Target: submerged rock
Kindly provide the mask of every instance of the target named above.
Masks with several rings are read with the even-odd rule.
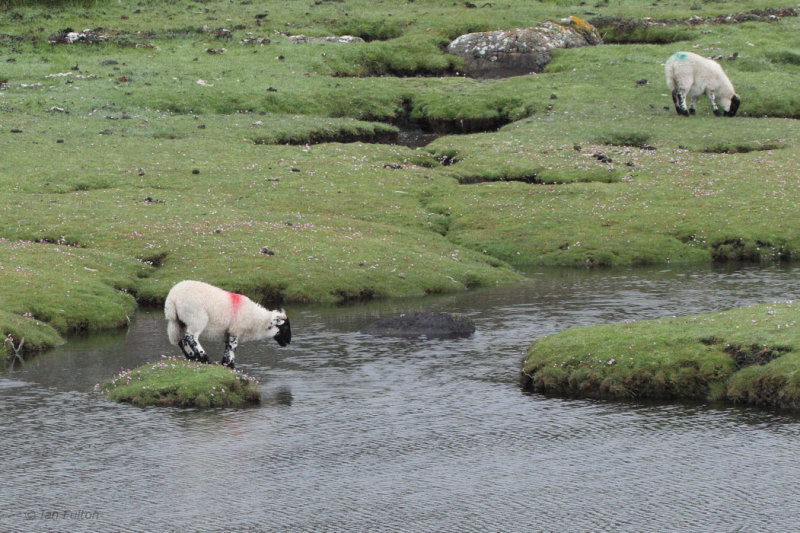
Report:
[[[411,312],[399,316],[380,320],[363,328],[361,332],[369,335],[399,337],[415,337],[424,336],[436,338],[442,338],[465,337],[469,336],[475,331],[475,327],[471,319],[466,315],[459,313],[433,312]]]
[[[552,59],[551,51],[555,48],[570,48],[599,44],[603,42],[594,26],[576,17],[571,17],[562,24],[546,22],[537,27],[465,34],[452,41],[448,47],[448,52],[465,60],[465,72],[468,76],[494,78],[526,74],[533,72],[541,72]]]

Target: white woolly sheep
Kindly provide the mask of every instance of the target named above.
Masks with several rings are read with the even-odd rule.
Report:
[[[677,112],[685,116],[695,113],[695,107],[698,96],[704,93],[708,95],[715,115],[719,116],[723,114],[730,117],[735,115],[740,104],[740,98],[735,92],[732,84],[720,65],[716,62],[691,52],[677,52],[666,61],[665,68],[667,84],[671,91],[674,104]],[[687,98],[691,99],[691,106],[687,109],[686,103]]]
[[[201,334],[208,339],[225,341],[225,349],[221,364],[234,368],[234,353],[239,341],[260,340],[272,337],[281,346],[287,346],[291,341],[291,330],[288,318],[284,310],[272,311],[266,309],[243,295],[230,292],[203,282],[186,280],[178,283],[170,290],[165,301],[164,315],[168,321],[167,331],[170,342],[179,346],[187,359],[208,362],[208,356],[198,341]]]

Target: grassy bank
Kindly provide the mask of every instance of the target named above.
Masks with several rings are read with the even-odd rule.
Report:
[[[732,24],[715,22],[717,16],[775,6],[766,1],[682,2],[644,6],[632,0],[599,3],[506,1],[481,4],[423,1],[401,4],[357,1],[313,3],[193,1],[54,1],[48,2],[0,1],[0,180],[6,192],[0,215],[0,327],[7,353],[24,337],[27,350],[53,345],[66,333],[121,326],[137,303],[160,303],[174,282],[194,277],[245,293],[265,303],[332,302],[455,291],[519,280],[518,265],[599,266],[685,262],[792,260],[800,250],[800,230],[792,222],[799,199],[796,123],[800,107],[793,88],[800,70],[795,47],[800,18],[788,16]],[[461,60],[444,52],[446,44],[461,33],[527,26],[574,15],[598,22],[613,44],[558,51],[545,73],[497,80],[475,80],[457,75]],[[712,116],[707,100],[700,100],[697,117],[677,117],[663,81],[663,60],[680,48],[718,56],[744,101],[737,118],[722,120]],[[407,126],[445,134],[424,149],[388,144]],[[360,43],[293,43],[289,36],[354,34],[366,40]],[[65,29],[92,29],[89,40],[64,44]],[[644,16],[662,20],[657,27],[642,27]]]
[[[800,408],[800,350],[797,333],[800,309],[797,303],[766,304],[709,314],[576,328],[534,341],[524,358],[521,379],[526,389],[547,394],[610,399],[683,399],[721,401],[794,409]]]
[[[258,382],[246,375],[223,366],[193,362],[184,359],[170,358],[163,358],[158,362],[145,364],[132,370],[122,371],[109,381],[97,386],[97,389],[102,391],[113,401],[129,403],[137,406],[208,407],[241,407],[260,402]]]

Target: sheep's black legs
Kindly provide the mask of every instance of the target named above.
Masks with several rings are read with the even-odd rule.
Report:
[[[678,90],[673,90],[672,93],[673,102],[674,102],[677,113],[686,116],[690,115],[690,111],[687,109],[686,104],[685,96]],[[694,107],[691,111],[694,112]]]
[[[197,339],[193,335],[186,333],[183,338],[178,344],[187,359],[191,360],[195,360],[206,363],[208,362],[208,358],[204,350]]]
[[[712,92],[708,95],[712,105],[714,115],[716,116],[720,116],[722,115],[722,111],[718,108],[715,95]]]
[[[195,336],[187,332],[182,339],[177,343],[187,359],[207,363],[209,362],[208,356]],[[231,369],[235,368],[234,360],[235,356],[234,352],[238,345],[238,337],[226,333],[225,345],[225,349],[221,364],[230,367]]]
[[[189,349],[187,349],[187,344],[185,338],[178,341],[178,345],[179,347],[182,351],[187,359],[192,360],[194,359],[194,353]]]
[[[238,337],[234,336],[235,335],[226,334],[225,349],[221,363],[223,365],[227,366],[232,369],[236,368],[235,367],[234,356],[235,358],[234,352],[238,344]]]

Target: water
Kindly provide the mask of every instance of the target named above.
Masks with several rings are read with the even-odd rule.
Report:
[[[294,335],[290,348],[271,343],[241,345],[237,353],[238,366],[261,381],[262,406],[241,410],[144,409],[108,402],[91,388],[120,370],[178,351],[167,344],[163,319],[158,312],[140,312],[127,332],[74,340],[0,377],[0,531],[791,531],[800,523],[799,489],[800,418],[785,413],[749,408],[695,404],[637,404],[550,398],[522,393],[516,382],[521,358],[531,339],[577,325],[711,311],[752,303],[798,299],[797,269],[773,268],[688,273],[673,269],[551,273],[533,273],[521,286],[349,307],[289,307]],[[357,331],[378,318],[413,310],[456,311],[471,314],[478,330],[471,338],[436,341],[373,338]],[[221,347],[206,343],[214,357],[221,356]]]

